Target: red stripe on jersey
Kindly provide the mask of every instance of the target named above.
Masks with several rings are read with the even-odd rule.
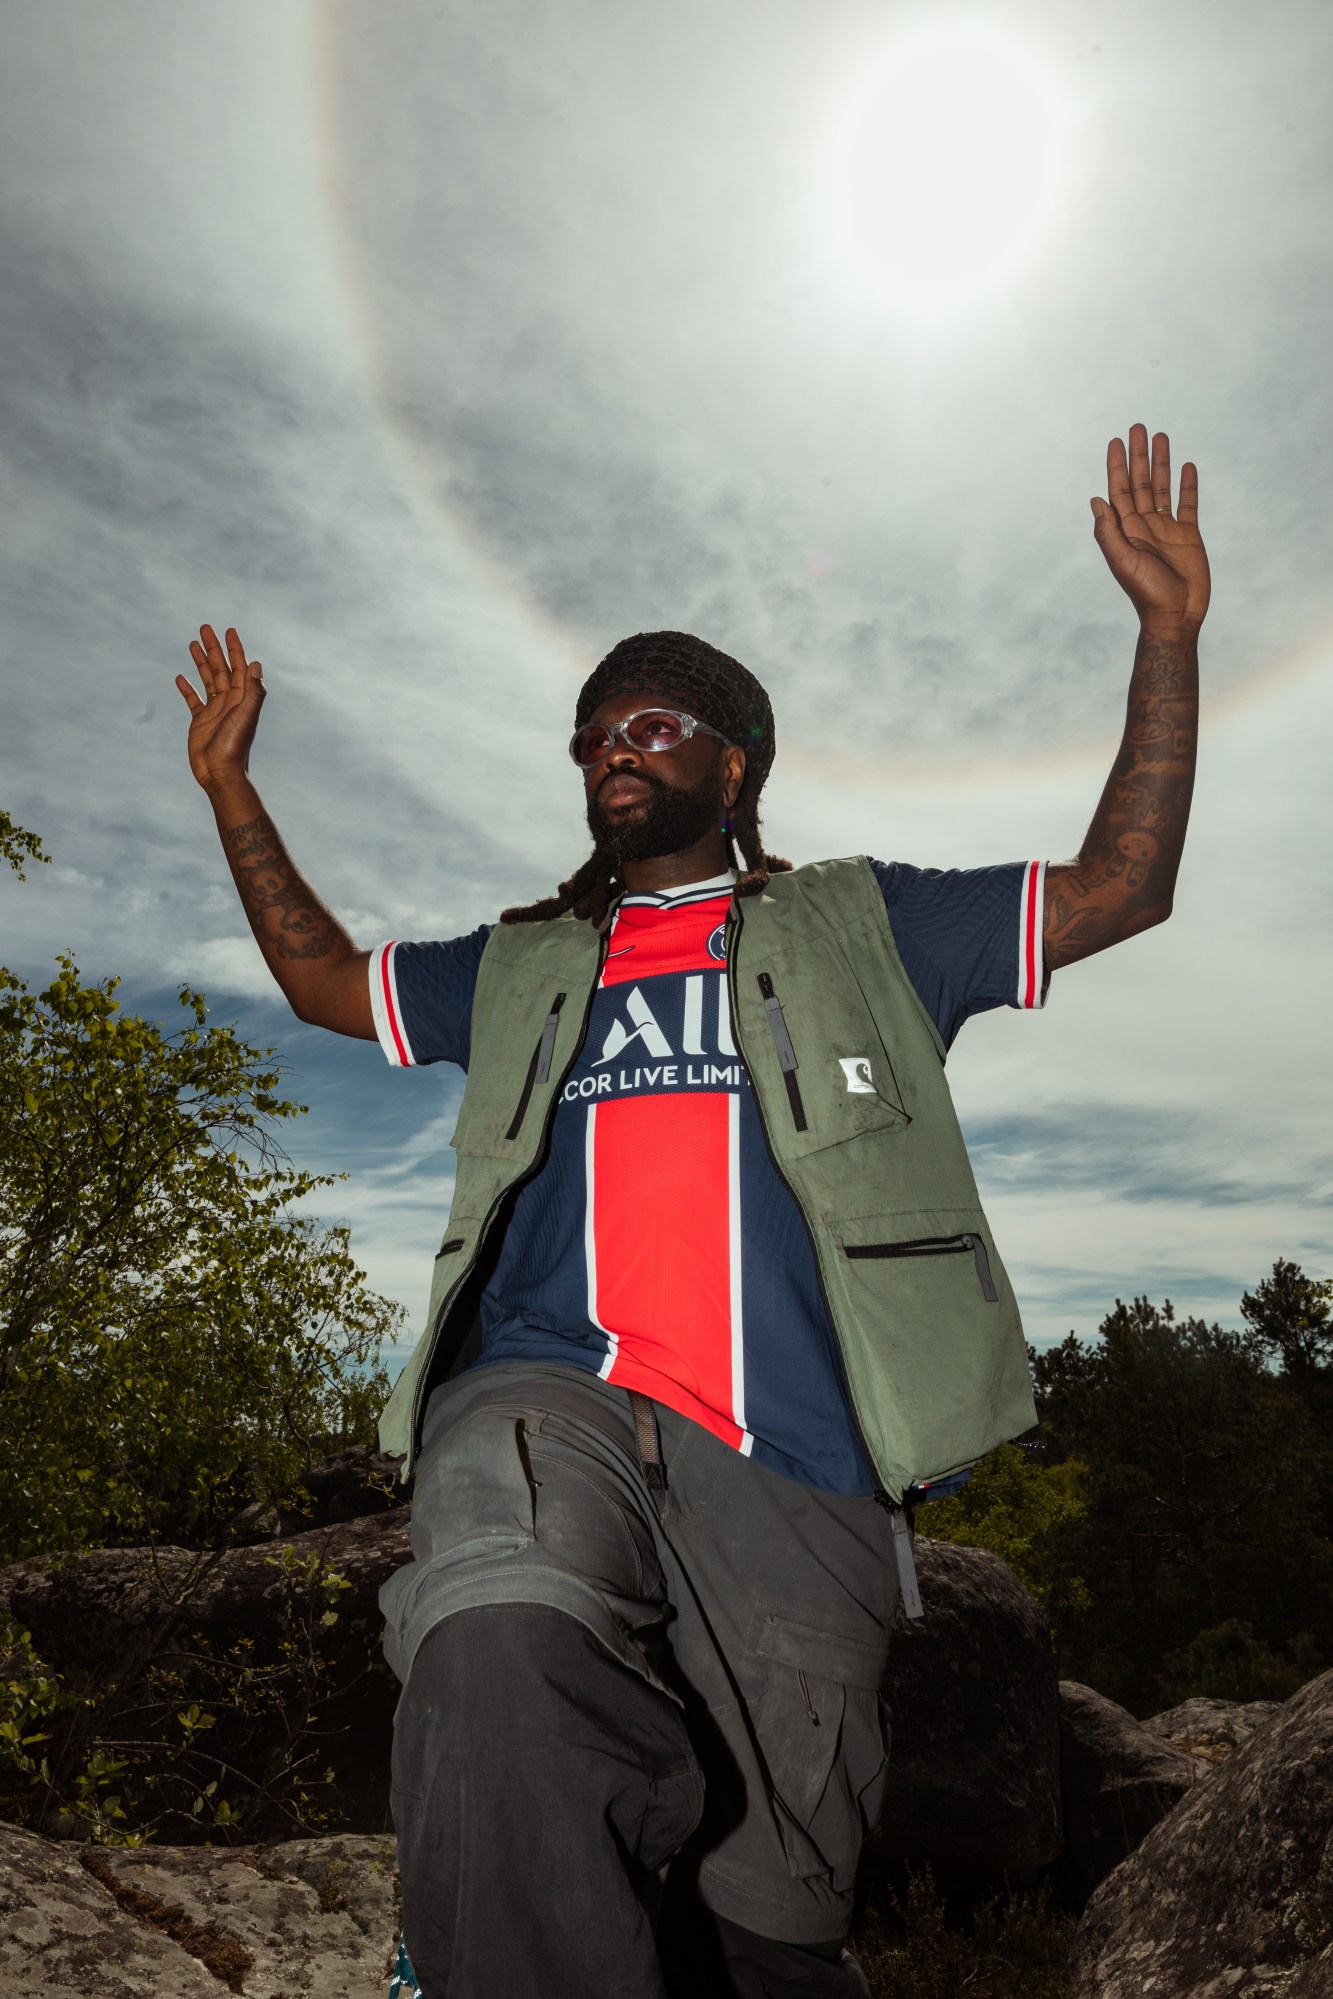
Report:
[[[392,942],[383,947],[380,963],[381,987],[386,1017],[400,1061],[405,1066],[414,1066],[399,1017],[391,973],[391,956],[396,944]]]
[[[641,1388],[679,1408],[682,1402],[663,1390],[664,1378],[699,1406],[686,1412],[731,1445],[740,1446],[743,1433],[723,1412],[733,1411],[732,1301],[729,1106],[726,1094],[708,1093],[640,1097],[596,1104],[592,1185],[596,1320],[618,1343],[606,1378],[621,1386]]]
[[[1023,917],[1021,1004],[1026,1008],[1036,1007],[1039,984],[1038,955],[1038,885],[1040,873],[1040,862],[1031,862],[1028,867],[1024,884]]]
[[[601,981],[603,987],[657,975],[719,968],[723,962],[720,954],[709,954],[708,939],[725,921],[732,901],[728,890],[713,898],[674,909],[632,904],[617,911]]]

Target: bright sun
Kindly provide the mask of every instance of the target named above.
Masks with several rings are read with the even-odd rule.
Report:
[[[1074,92],[1053,63],[1010,31],[976,16],[923,16],[901,28],[871,53],[832,107],[819,175],[819,231],[837,281],[915,318],[947,317],[1008,289],[1047,244],[1067,202],[1073,164],[1075,115]]]

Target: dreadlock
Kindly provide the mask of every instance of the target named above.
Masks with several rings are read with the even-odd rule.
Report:
[[[725,833],[727,863],[739,873],[735,893],[744,897],[762,892],[773,872],[789,871],[791,863],[764,851],[757,803],[776,753],[771,703],[761,683],[740,662],[690,634],[668,631],[636,635],[619,642],[586,679],[577,700],[575,727],[581,727],[605,700],[623,693],[651,692],[673,698],[747,753],[742,787],[729,815]],[[612,856],[596,850],[549,898],[503,911],[500,920],[508,924],[548,920],[567,912],[600,926],[621,883]]]

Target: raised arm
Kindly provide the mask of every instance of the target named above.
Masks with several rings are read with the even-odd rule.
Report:
[[[190,709],[188,751],[192,772],[212,804],[223,848],[252,930],[272,974],[298,1018],[350,1036],[375,1040],[368,979],[369,952],[359,949],[296,868],[248,775],[248,758],[265,694],[260,661],[248,661],[236,630],[226,630],[226,653],[207,623],[189,649],[206,693],[203,700],[183,674],[175,680]]]
[[[1077,961],[1165,920],[1170,914],[1191,802],[1197,745],[1198,679],[1197,638],[1209,601],[1209,568],[1197,523],[1198,476],[1193,463],[1182,467],[1178,505],[1173,515],[1169,439],[1160,432],[1149,442],[1145,426],[1136,423],[1129,432],[1129,451],[1118,437],[1108,446],[1108,500],[1093,498],[1094,533],[1109,568],[1139,613],[1140,627],[1121,746],[1078,856],[1046,870],[1044,933],[1046,964],[1052,969]]]

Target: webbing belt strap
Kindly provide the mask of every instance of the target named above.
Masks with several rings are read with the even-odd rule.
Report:
[[[651,1400],[639,1391],[627,1391],[634,1422],[638,1454],[645,1481],[650,1490],[661,1491],[666,1489],[667,1480],[660,1448],[660,1439],[655,1409]]]

